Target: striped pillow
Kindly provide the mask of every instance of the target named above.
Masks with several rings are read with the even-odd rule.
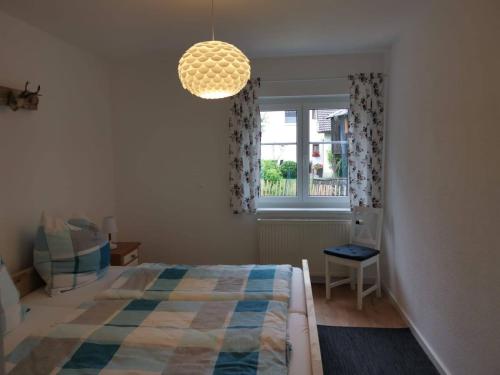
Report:
[[[42,214],[42,220],[37,232],[34,251],[34,267],[46,283],[46,289],[49,294],[68,291],[88,284],[102,277],[107,271],[110,261],[110,247],[106,236],[101,233],[96,225],[87,219],[83,218],[76,218],[66,221],[51,218]]]
[[[19,302],[19,293],[0,257],[0,338],[11,331],[23,321],[25,314],[25,310]]]

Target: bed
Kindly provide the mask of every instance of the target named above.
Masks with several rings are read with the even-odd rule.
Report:
[[[82,313],[81,307],[89,308],[92,304],[112,304],[109,300],[101,301],[95,297],[112,286],[127,267],[111,267],[106,276],[96,282],[81,288],[59,295],[48,297],[43,290],[39,288],[32,291],[33,279],[32,271],[26,270],[14,276],[14,281],[23,294],[22,303],[31,309],[25,322],[5,338],[5,351],[8,357],[12,357],[18,345],[33,336],[42,337],[55,328],[70,321],[77,321]],[[323,373],[322,369],[309,273],[307,260],[303,260],[302,269],[293,267],[291,281],[291,290],[287,313],[286,326],[287,341],[291,344],[292,349],[288,359],[288,374],[294,375],[305,374],[318,375]],[[230,302],[197,301],[192,303],[194,309],[222,307],[236,310],[241,307],[232,306]],[[168,303],[158,304],[163,314],[167,314],[172,305]],[[114,308],[123,310],[124,302],[114,301]],[[273,330],[271,319],[267,315],[264,320]],[[277,301],[275,306],[278,316],[281,307]],[[7,363],[8,372],[15,365]],[[101,305],[97,311],[103,310]]]

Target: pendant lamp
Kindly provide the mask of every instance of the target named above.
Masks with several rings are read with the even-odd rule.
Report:
[[[250,77],[251,68],[249,60],[242,51],[233,45],[222,41],[215,40],[214,25],[214,5],[212,0],[211,15],[212,13],[212,40],[200,42],[193,45],[184,53],[179,62],[178,69],[179,78],[184,89],[188,90],[192,94],[204,99],[218,99],[228,97],[237,94],[246,84]]]

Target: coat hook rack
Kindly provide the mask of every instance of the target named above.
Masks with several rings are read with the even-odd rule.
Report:
[[[38,108],[40,94],[40,84],[35,92],[28,89],[29,81],[26,81],[25,85],[24,90],[20,90],[7,87],[0,86],[0,105],[6,105],[10,107],[13,111],[17,111],[18,109],[37,110]]]

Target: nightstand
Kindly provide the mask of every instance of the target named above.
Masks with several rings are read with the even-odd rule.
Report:
[[[139,251],[141,243],[139,242],[116,242],[117,247],[111,250],[111,266],[135,266],[139,264]]]

